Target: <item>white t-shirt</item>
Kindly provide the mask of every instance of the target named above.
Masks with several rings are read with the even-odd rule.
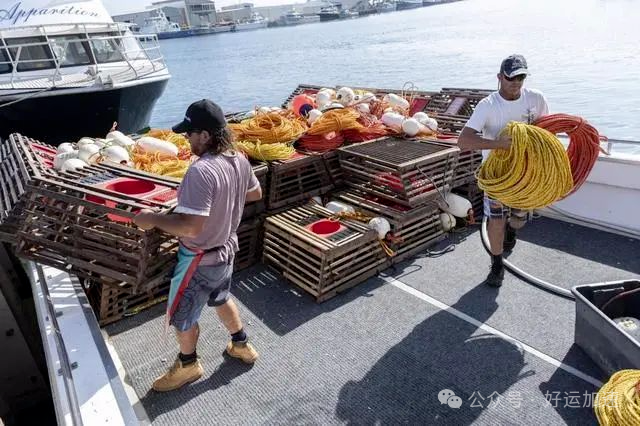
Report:
[[[501,130],[511,121],[518,121],[530,124],[540,117],[549,114],[548,107],[545,97],[539,90],[524,88],[521,91],[521,95],[518,99],[511,101],[505,99],[496,91],[480,101],[465,126],[482,133],[483,137],[492,140],[496,140]],[[483,150],[483,158],[486,159],[489,154],[490,150]]]

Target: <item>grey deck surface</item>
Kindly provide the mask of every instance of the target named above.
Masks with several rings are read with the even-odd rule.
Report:
[[[252,368],[222,354],[228,337],[212,310],[206,310],[201,320],[201,336],[198,351],[205,369],[204,378],[176,392],[162,394],[149,390],[154,378],[164,372],[176,356],[177,348],[172,336],[163,336],[163,306],[157,306],[106,328],[140,400],[154,424],[434,424],[596,424],[588,398],[598,388],[524,349],[516,342],[498,337],[388,282],[391,277],[523,343],[598,380],[607,379],[573,342],[574,302],[549,294],[507,273],[503,287],[497,291],[482,284],[488,269],[489,257],[484,253],[477,230],[467,233],[457,233],[420,257],[403,263],[321,305],[259,264],[236,275],[234,290],[247,330],[262,357]],[[528,272],[568,288],[572,285],[640,276],[640,242],[609,234],[541,218],[527,225],[510,259]],[[438,402],[438,392],[447,388],[461,398],[462,406],[458,410]]]

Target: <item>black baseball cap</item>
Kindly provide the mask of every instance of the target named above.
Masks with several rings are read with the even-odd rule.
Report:
[[[512,78],[519,75],[529,75],[529,73],[526,60],[523,55],[515,54],[504,59],[501,64],[500,71],[502,74],[509,78]]]
[[[227,123],[223,111],[217,104],[210,100],[206,99],[202,99],[191,104],[186,111],[183,121],[172,127],[173,132],[178,133],[183,133],[195,130],[212,130],[221,129],[225,127]]]

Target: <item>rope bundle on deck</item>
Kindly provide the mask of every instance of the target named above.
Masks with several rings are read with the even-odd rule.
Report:
[[[510,207],[527,210],[545,207],[567,195],[573,187],[573,181],[569,160],[563,146],[556,136],[546,130],[535,126],[517,122],[511,122],[503,129],[512,139],[512,144],[509,150],[494,150],[480,168],[478,174],[478,186],[490,197],[498,200]]]
[[[635,426],[640,425],[640,370],[622,370],[615,373],[600,389],[594,402],[594,410],[600,426]]]
[[[596,129],[583,119],[579,117],[566,114],[553,114],[541,118],[533,124],[547,130],[554,134],[565,133],[570,137],[570,141],[567,151],[571,167],[573,179],[573,188],[567,196],[577,191],[584,182],[592,169],[601,151],[600,144],[601,137]]]
[[[246,141],[255,143],[259,142],[263,144],[292,142],[299,138],[307,129],[306,123],[289,111],[273,111],[265,113],[259,113],[254,117],[235,124],[233,123],[228,125],[233,133],[236,140]]]

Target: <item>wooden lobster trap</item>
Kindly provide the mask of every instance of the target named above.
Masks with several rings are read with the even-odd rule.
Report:
[[[452,185],[453,189],[466,184],[476,182],[476,172],[482,163],[483,158],[481,151],[461,151],[459,154],[458,163],[456,167]],[[453,135],[450,137],[436,137],[428,139],[428,140],[446,144],[457,147],[458,137]]]
[[[433,95],[429,103],[423,110],[430,115],[435,114],[458,116],[465,118],[465,122],[471,116],[477,104],[485,97],[492,93],[492,90],[476,89],[454,88],[444,88],[438,93]]]
[[[388,266],[388,260],[377,238],[376,232],[361,223],[346,219],[332,219],[332,212],[320,206],[310,205],[300,207],[266,218],[263,254],[263,261],[283,275],[287,280],[303,289],[315,297],[318,302],[326,300],[347,289],[359,284]]]
[[[314,95],[318,93],[323,87],[321,86],[305,84],[301,84],[296,87],[292,93],[288,95],[288,96],[282,104],[281,106],[286,109],[290,107],[290,104],[294,97],[301,94]]]
[[[89,302],[100,325],[103,326],[117,321],[127,316],[135,315],[145,309],[167,300],[170,284],[170,279],[167,275],[164,280],[160,281],[155,285],[147,288],[145,291],[135,293],[131,285],[124,283],[118,283],[108,279],[86,280],[84,286],[86,295]]]
[[[274,210],[298,202],[307,200],[314,196],[323,194],[333,189],[334,185],[323,156],[308,155],[296,153],[291,159],[274,161],[269,164],[269,186],[267,202],[267,209]]]
[[[238,271],[252,266],[258,262],[261,248],[262,221],[258,218],[252,218],[241,222],[236,232],[238,240],[239,249],[235,256],[234,271]]]
[[[252,162],[252,168],[261,186],[263,196],[261,200],[246,203],[243,210],[242,219],[243,220],[256,217],[261,213],[265,211],[266,206],[265,199],[268,196],[267,191],[267,181],[268,167],[266,163],[260,162]]]
[[[18,148],[30,174],[22,199],[23,205],[23,220],[17,233],[17,252],[19,256],[30,259],[62,269],[88,279],[107,279],[131,285],[132,291],[144,291],[160,282],[173,266],[178,245],[177,239],[156,229],[145,231],[132,224],[132,219],[140,209],[153,209],[158,212],[169,212],[176,204],[177,180],[160,177],[117,165],[94,165],[75,172],[58,172],[49,166],[49,157],[40,155],[34,147],[38,143],[18,135],[9,137]]]
[[[413,207],[428,203],[445,193],[451,186],[458,160],[459,148],[437,142],[422,142],[394,137],[383,138],[339,148],[340,163],[345,175],[345,181],[347,185],[406,206]]]
[[[439,215],[440,211],[436,203],[431,203],[415,208],[410,208],[403,205],[391,202],[387,199],[374,196],[355,189],[350,189],[336,193],[333,197],[354,207],[359,212],[369,216],[385,218],[391,226],[391,238],[386,242],[395,253],[391,260],[393,264],[398,263],[419,253],[441,240],[444,236]]]
[[[11,243],[15,243],[16,234],[22,221],[23,213],[23,197],[25,193],[27,184],[30,179],[30,173],[26,166],[15,142],[10,138],[0,142],[0,241]]]
[[[381,100],[388,94],[394,94],[405,98],[409,103],[409,107],[408,114],[411,116],[417,112],[423,112],[430,102],[433,96],[438,94],[438,92],[427,91],[423,91],[412,88],[411,87],[403,89],[385,89],[362,87],[352,87],[353,90],[366,91],[373,93],[377,98]]]

